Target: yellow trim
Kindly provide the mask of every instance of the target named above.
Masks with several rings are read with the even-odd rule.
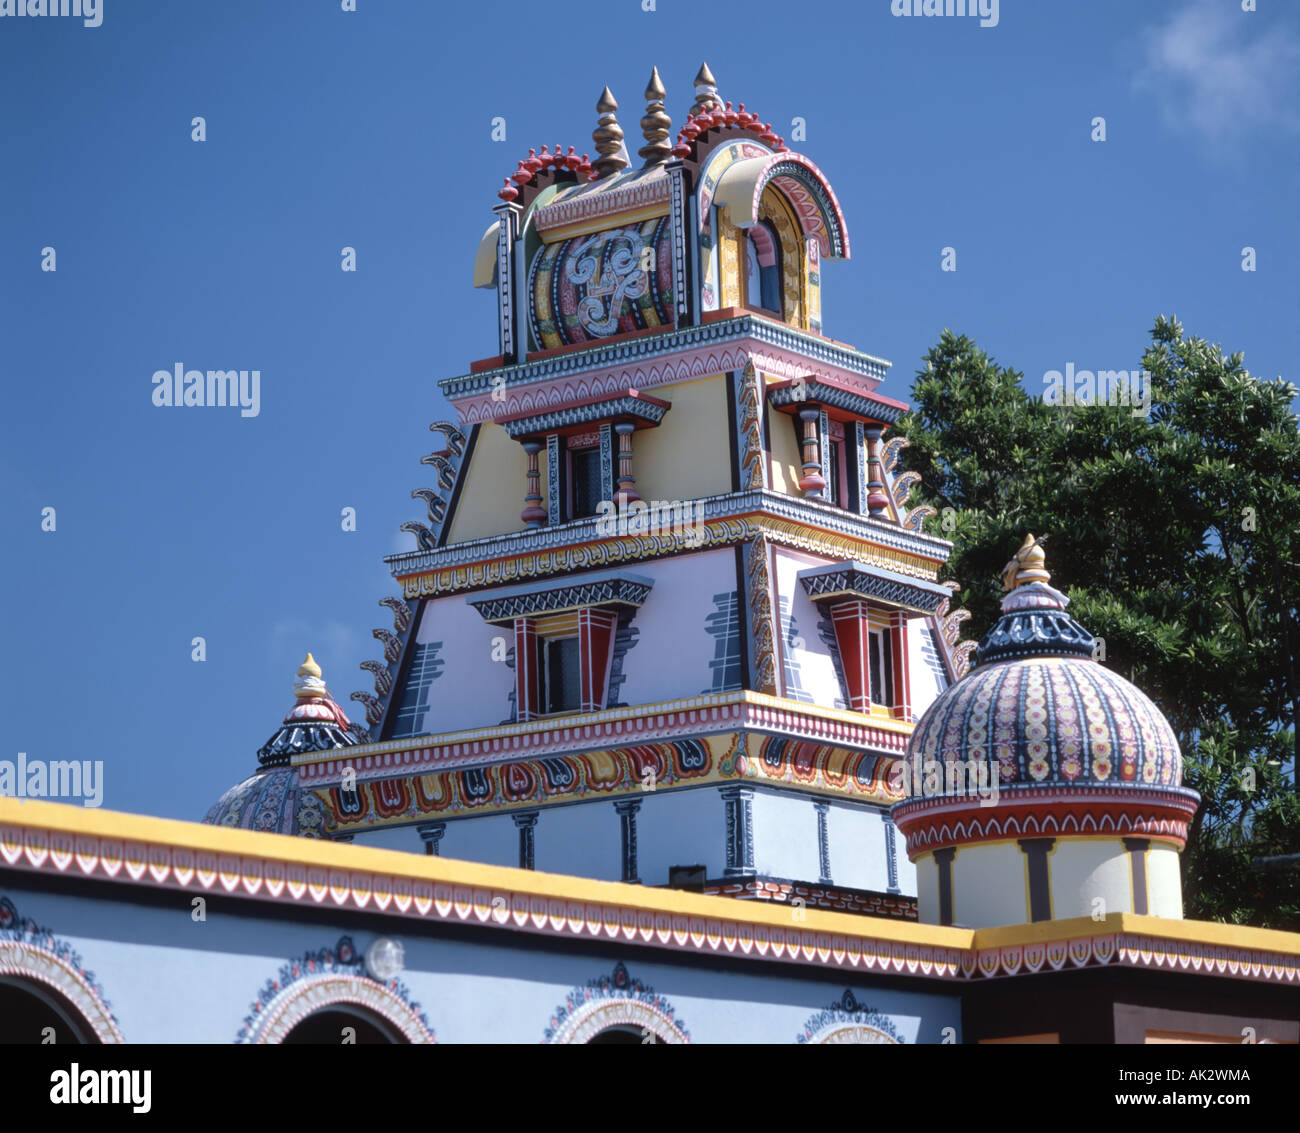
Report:
[[[790,929],[790,908],[674,890],[629,885],[306,838],[236,829],[43,801],[0,797],[0,827],[51,831],[71,836],[82,835],[328,868],[453,885],[494,887],[526,895],[563,899]],[[1300,933],[1254,927],[1113,913],[1100,922],[1087,917],[972,930],[877,918],[807,908],[797,928],[857,939],[979,950],[1122,934],[1300,957]]]
[[[1126,913],[1110,913],[1101,921],[1081,917],[1030,924],[982,928],[975,932],[975,946],[982,949],[1111,935],[1117,933],[1139,935],[1168,940],[1271,952],[1300,956],[1300,934],[1281,930],[1189,920],[1179,920]]]
[[[658,913],[674,914],[863,939],[961,949],[970,948],[971,931],[806,908],[800,911],[803,919],[793,923],[790,907],[687,892],[602,881],[292,836],[257,832],[42,801],[0,797],[0,824],[139,842],[335,869],[351,873],[366,872],[458,886],[496,888],[530,896],[596,903]]]
[[[669,215],[669,206],[663,202],[656,203],[633,210],[608,214],[573,222],[563,226],[541,230],[535,230],[543,243],[549,245],[574,236],[626,227]]]

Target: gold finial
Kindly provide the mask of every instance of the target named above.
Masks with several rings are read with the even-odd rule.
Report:
[[[671,154],[672,147],[669,142],[671,119],[666,112],[664,101],[666,90],[655,66],[645,92],[647,103],[646,113],[640,123],[646,144],[638,150],[638,155],[644,159],[647,167],[667,159]]]
[[[322,697],[327,695],[326,687],[322,677],[322,670],[310,652],[298,670],[293,689],[295,697],[302,698]]]
[[[1036,540],[1033,534],[1029,532],[1021,547],[1003,569],[1002,574],[1003,591],[1008,592],[1022,585],[1037,581],[1045,583],[1050,582],[1050,573],[1044,569],[1045,555],[1043,548],[1047,535],[1040,540]]]
[[[624,134],[614,115],[619,105],[607,85],[597,102],[598,124],[592,135],[598,155],[592,165],[599,179],[620,171],[628,165],[623,144]]]
[[[722,107],[722,103],[717,90],[716,81],[706,63],[702,63],[694,82],[695,92],[695,99],[691,114],[695,115],[715,107]]]

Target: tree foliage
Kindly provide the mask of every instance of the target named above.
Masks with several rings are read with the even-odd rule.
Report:
[[[1185,780],[1203,799],[1183,857],[1185,906],[1190,917],[1300,929],[1300,869],[1259,869],[1253,859],[1300,851],[1300,812],[1294,769],[1298,701],[1295,653],[1300,646],[1300,435],[1293,410],[1296,388],[1283,380],[1263,381],[1248,374],[1240,356],[1183,333],[1176,319],[1157,318],[1142,364],[1151,384],[1149,412],[1126,405],[1052,405],[1025,391],[1019,372],[1001,366],[966,337],[945,331],[915,376],[912,411],[897,427],[912,443],[902,454],[902,467],[923,476],[913,498],[939,509],[926,529],[955,543],[946,573],[961,585],[958,598],[971,612],[970,632],[980,637],[999,616],[1000,571],[1028,531],[1047,537],[1047,565],[1077,619],[1105,642],[1104,663],[1142,688],[1170,719],[1185,756]]]

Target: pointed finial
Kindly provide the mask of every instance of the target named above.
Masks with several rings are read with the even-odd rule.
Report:
[[[1028,583],[1036,582],[1049,583],[1051,574],[1044,569],[1045,555],[1043,547],[1047,537],[1037,541],[1031,532],[1026,537],[1021,547],[1003,569],[1002,576],[1003,590],[1008,592]]]
[[[309,651],[304,661],[297,671],[297,678],[294,683],[294,695],[299,698],[314,697],[321,697],[327,695],[325,683],[322,678],[322,670]]]
[[[694,80],[694,85],[696,93],[692,113],[697,114],[716,106],[720,108],[722,104],[717,91],[716,81],[706,62],[702,62],[701,66]]]
[[[647,103],[646,113],[640,123],[646,144],[638,150],[638,155],[643,158],[647,167],[667,159],[671,154],[670,133],[672,120],[665,110],[664,99],[666,91],[656,66],[654,68],[645,92]]]
[[[608,86],[604,87],[597,104],[598,124],[592,135],[598,155],[593,165],[598,178],[608,176],[626,167],[628,162],[624,154],[623,138],[624,134],[615,117],[618,104]]]

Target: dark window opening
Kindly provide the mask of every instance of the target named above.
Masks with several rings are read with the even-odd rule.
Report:
[[[597,515],[600,502],[609,497],[602,482],[601,467],[601,451],[599,447],[570,450],[571,519],[576,519]]]
[[[831,440],[827,441],[828,473],[826,492],[828,503],[843,507],[844,501],[842,493],[843,483],[841,472],[841,465],[843,446],[840,441]]]
[[[540,667],[543,683],[543,711],[548,714],[575,711],[580,708],[580,650],[578,637],[568,637],[555,639],[545,639],[540,644],[542,658]]]
[[[870,659],[870,683],[869,694],[872,705],[888,706],[892,704],[892,657],[888,632],[881,630],[870,630],[869,635]]]

